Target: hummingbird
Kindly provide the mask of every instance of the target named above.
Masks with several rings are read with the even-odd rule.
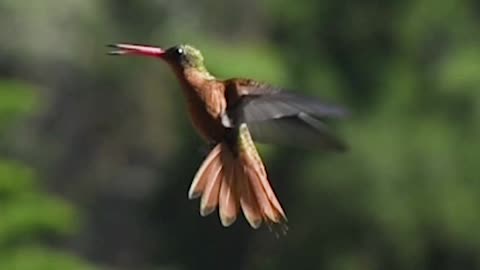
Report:
[[[210,74],[205,65],[203,56],[199,50],[190,45],[183,44],[164,49],[154,46],[121,43],[107,46],[116,48],[108,53],[114,55],[132,55],[149,57],[162,60],[170,66],[181,84],[193,126],[198,133],[212,148],[199,168],[194,177],[188,192],[188,199],[200,198],[200,215],[206,216],[218,209],[221,224],[226,227],[233,224],[241,211],[251,227],[257,230],[263,222],[269,226],[278,225],[286,228],[287,217],[269,181],[266,169],[256,147],[254,142],[292,145],[336,151],[345,151],[347,146],[328,129],[326,120],[342,118],[348,114],[347,110],[339,106],[324,103],[316,98],[299,95],[274,86],[251,79],[237,78],[222,80]]]

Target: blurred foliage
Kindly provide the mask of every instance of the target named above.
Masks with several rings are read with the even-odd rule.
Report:
[[[14,121],[16,116],[20,114],[24,114],[29,112],[33,106],[34,98],[31,91],[29,91],[29,86],[17,82],[11,81],[3,81],[0,85],[0,96],[2,97],[0,100],[0,131],[5,128],[9,125],[11,121]],[[2,132],[3,135],[6,132]]]
[[[71,205],[60,199],[43,192],[33,170],[20,162],[2,158],[0,164],[0,269],[14,269],[18,270],[43,269],[94,269],[74,257],[63,252],[39,246],[42,241],[51,241],[63,236],[71,235],[78,222],[75,211]],[[13,81],[0,81],[0,129],[3,135],[6,131],[5,128],[12,125],[13,120],[23,116],[32,111],[34,101],[33,90],[25,84]]]
[[[25,84],[10,80],[0,84],[0,117],[1,145],[5,151],[0,174],[13,175],[0,184],[1,193],[17,194],[0,206],[10,208],[0,222],[0,245],[8,245],[10,250],[0,257],[16,262],[39,264],[50,252],[28,244],[25,252],[15,248],[48,232],[72,238],[63,242],[66,248],[113,269],[394,269],[480,269],[480,167],[480,5],[475,0],[359,1],[270,0],[186,1],[45,0],[34,4],[5,0],[0,2],[0,23],[4,28],[0,35],[0,76],[29,82]],[[104,45],[119,41],[169,46],[181,42],[190,43],[202,50],[210,71],[222,78],[233,76],[251,77],[296,91],[333,100],[351,108],[352,118],[337,124],[338,132],[350,145],[351,151],[341,155],[269,146],[261,148],[273,184],[288,214],[291,230],[287,236],[276,241],[266,230],[252,231],[241,219],[229,229],[222,229],[217,217],[199,218],[197,203],[185,199],[189,183],[204,156],[200,141],[189,124],[178,83],[166,65],[147,59],[106,57]],[[32,119],[23,121],[7,134],[3,126],[14,122],[16,111],[28,112],[36,101],[28,89],[31,85],[45,102]],[[86,215],[86,224],[74,235],[76,215],[70,206],[40,191],[44,188],[58,192],[72,200]],[[30,166],[11,161],[9,155],[23,157]],[[27,254],[30,259],[16,259],[18,254]],[[31,225],[16,225],[26,219]]]

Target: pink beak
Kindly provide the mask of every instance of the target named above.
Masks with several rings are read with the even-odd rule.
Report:
[[[117,50],[110,51],[108,54],[113,55],[122,55],[129,54],[145,56],[161,58],[164,56],[166,51],[160,48],[156,47],[148,46],[144,45],[126,44],[113,44],[107,46],[110,47],[117,49]]]

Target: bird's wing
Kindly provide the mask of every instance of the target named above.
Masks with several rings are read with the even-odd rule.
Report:
[[[325,124],[325,120],[347,116],[347,111],[340,107],[326,104],[316,99],[282,91],[273,87],[250,80],[229,80],[227,84],[227,98],[229,106],[227,113],[233,124],[247,123],[252,134],[253,140],[264,143],[275,143],[309,147],[319,146],[323,148],[334,150],[345,150],[345,145],[330,132]]]

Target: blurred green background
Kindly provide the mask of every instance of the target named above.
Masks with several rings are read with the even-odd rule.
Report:
[[[345,1],[341,0],[262,1],[246,0],[170,1],[56,0],[28,1],[0,0],[0,269],[333,269],[343,270],[370,269],[480,269],[480,2],[472,0]],[[271,179],[288,215],[290,230],[288,236],[277,239],[264,228],[254,232],[242,218],[229,229],[222,228],[216,214],[202,219],[198,213],[198,201],[187,201],[187,189],[207,150],[189,124],[179,85],[166,64],[147,59],[106,57],[104,45],[116,42],[136,42],[167,47],[179,43],[190,43],[202,50],[211,73],[223,78],[234,76],[249,77],[346,105],[354,112],[351,118],[337,125],[338,132],[350,145],[351,151],[345,154],[332,154],[278,147],[260,146]]]

